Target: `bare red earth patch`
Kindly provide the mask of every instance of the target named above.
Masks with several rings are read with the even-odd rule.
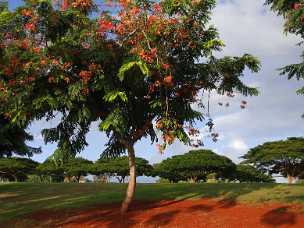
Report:
[[[95,227],[119,228],[132,227],[140,228],[159,227],[189,227],[193,228],[200,227],[212,228],[217,227],[237,228],[284,227],[304,228],[304,216],[300,206],[293,205],[273,204],[261,204],[257,205],[245,204],[238,204],[233,201],[218,201],[207,199],[200,200],[163,201],[153,203],[135,202],[126,216],[122,218],[119,213],[119,205],[102,205],[97,208],[84,210],[55,212],[49,211],[41,212],[32,215],[31,218],[35,220],[39,226],[72,228]]]

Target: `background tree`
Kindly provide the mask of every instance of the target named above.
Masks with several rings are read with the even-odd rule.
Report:
[[[67,148],[63,147],[61,148],[57,148],[54,152],[49,158],[50,159],[58,166],[63,167],[70,162],[70,161],[75,159],[75,154],[74,154]]]
[[[81,151],[86,144],[85,136],[92,121],[99,121],[101,131],[105,131],[109,138],[106,149],[103,154],[106,157],[116,157],[128,151],[130,178],[126,196],[122,208],[122,212],[126,211],[133,197],[136,184],[136,169],[134,144],[144,137],[150,137],[152,142],[157,140],[156,129],[160,131],[163,142],[159,147],[161,151],[177,139],[189,145],[200,145],[191,141],[190,135],[194,132],[193,126],[196,120],[204,120],[205,113],[194,110],[192,104],[200,100],[199,94],[203,96],[213,90],[221,94],[239,93],[245,95],[257,95],[257,90],[247,86],[240,80],[246,67],[256,73],[259,69],[259,63],[257,59],[247,54],[240,57],[215,58],[214,53],[221,50],[224,45],[214,27],[209,25],[211,11],[215,6],[216,0],[199,1],[175,0],[163,0],[156,3],[151,1],[119,1],[115,17],[107,13],[110,8],[104,8],[98,21],[90,17],[90,13],[96,8],[92,0],[65,1],[64,7],[59,8],[53,5],[49,1],[27,0],[24,6],[13,12],[6,12],[5,16],[1,15],[1,22],[0,46],[1,78],[0,92],[1,104],[0,113],[6,113],[11,120],[23,126],[30,121],[44,117],[48,120],[55,117],[59,112],[61,117],[57,126],[43,131],[46,142],[58,142],[60,149],[63,144],[68,144],[70,150],[74,153]]]
[[[44,162],[37,166],[36,171],[38,175],[39,175],[41,180],[48,178],[49,180],[49,182],[63,182],[64,180],[64,167],[54,161],[52,158],[47,158]]]
[[[160,178],[160,182],[166,182],[166,180],[170,182],[171,183],[177,183],[180,181],[186,179],[182,176],[181,176],[179,172],[175,170],[174,169],[173,164],[170,162],[164,162],[157,164],[154,165],[153,174],[154,177],[159,176]]]
[[[92,169],[93,162],[86,159],[79,157],[75,157],[77,158],[70,159],[63,167],[65,176],[70,177],[75,177],[77,182],[79,183],[81,176],[86,176]]]
[[[283,140],[271,142],[267,142],[254,148],[250,149],[248,153],[243,156],[244,159],[243,164],[251,164],[261,171],[265,173],[272,174],[280,174],[283,176],[288,178],[288,182],[290,183],[303,172],[304,168],[304,138],[297,138],[293,137],[286,140]]]
[[[303,39],[304,37],[304,23],[303,19],[304,15],[304,2],[301,0],[266,0],[266,4],[270,5],[272,10],[283,16],[285,20],[285,31],[299,36]],[[298,80],[304,80],[304,51],[301,56],[301,61],[298,63],[289,65],[281,68],[281,73],[282,75],[286,74],[288,77],[288,79],[295,78]],[[297,91],[298,94],[304,94],[304,86]],[[300,46],[304,45],[302,41],[299,45]],[[303,116],[304,118],[304,113]]]
[[[37,168],[38,173],[41,177],[45,176],[49,176],[52,181],[59,182],[63,181],[71,182],[74,177],[75,181],[79,182],[81,176],[86,176],[92,169],[93,162],[83,158],[79,157],[74,157],[72,152],[65,148],[57,148],[52,155],[48,157],[44,163],[40,164]]]
[[[35,173],[36,168],[39,163],[32,160],[31,159],[23,158],[9,157],[11,158],[0,158],[0,178],[3,179],[7,179],[10,181],[16,181],[14,182],[21,181],[25,181],[28,177],[28,175]]]
[[[96,174],[106,174],[110,176],[115,176],[120,183],[124,183],[127,176],[129,176],[129,164],[128,157],[126,156],[122,156],[124,157],[120,157],[111,159],[99,159],[95,164],[93,169]],[[136,176],[144,176],[142,175],[149,176],[151,173],[153,168],[149,163],[148,161],[142,158],[136,156],[135,161],[137,169]]]
[[[240,164],[236,166],[236,169],[234,173],[232,173],[232,177],[231,179],[237,180],[241,182],[274,182],[274,180],[272,177],[272,176],[266,174],[261,171],[250,165],[248,165]]]
[[[29,147],[31,146],[26,145],[26,141],[30,141],[33,140],[33,136],[29,134],[22,128],[16,125],[14,125],[2,115],[0,115],[0,158],[5,157],[10,157],[14,155],[25,156],[31,157],[34,154],[42,153],[40,148]]]
[[[227,157],[218,155],[210,150],[194,150],[182,155],[174,156],[163,161],[155,167],[155,171],[158,176],[168,179],[172,182],[177,182],[180,180],[186,180],[191,182],[206,181],[207,175],[212,173],[216,173],[217,177],[223,177],[233,172],[235,168],[235,164],[229,159]]]

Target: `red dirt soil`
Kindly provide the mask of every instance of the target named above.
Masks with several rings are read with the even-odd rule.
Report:
[[[97,208],[84,210],[64,211],[46,211],[33,214],[29,217],[36,221],[39,226],[46,227],[83,228],[90,227],[124,228],[128,227],[145,228],[167,227],[190,228],[198,228],[202,227],[215,228],[238,228],[287,227],[294,227],[304,228],[304,216],[303,211],[300,206],[293,205],[273,204],[260,204],[256,205],[246,204],[238,204],[233,201],[219,201],[208,199],[201,199],[198,200],[164,201],[151,203],[137,202],[133,203],[125,218],[122,218],[119,213],[119,205],[102,205]]]

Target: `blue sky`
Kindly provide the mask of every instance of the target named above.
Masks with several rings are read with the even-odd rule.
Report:
[[[239,161],[239,157],[251,148],[266,141],[282,139],[291,136],[303,136],[304,126],[301,116],[304,111],[304,97],[297,96],[295,91],[304,84],[300,81],[289,81],[278,73],[277,69],[287,64],[299,61],[300,48],[295,45],[300,41],[297,37],[290,35],[286,36],[283,32],[283,20],[270,11],[264,4],[264,0],[221,0],[214,11],[212,22],[219,30],[220,34],[226,45],[221,55],[231,55],[235,56],[249,53],[258,57],[262,62],[262,70],[256,75],[246,72],[244,80],[251,85],[257,86],[261,93],[259,97],[246,98],[249,106],[243,110],[239,108],[240,101],[245,98],[239,97],[229,99],[213,94],[211,101],[211,114],[215,122],[217,130],[220,134],[220,139],[216,144],[209,139],[204,137],[205,148],[209,148],[220,154],[226,155],[235,161]],[[136,144],[136,154],[147,159],[153,164],[173,155],[185,153],[189,148],[177,142],[167,149],[164,154],[160,154],[155,147],[147,140],[143,140]],[[89,146],[79,155],[95,161],[103,151],[106,140],[105,135],[99,132],[95,123],[87,137]],[[54,126],[57,122],[53,121],[47,122],[41,121],[33,123],[28,130],[35,136],[35,140],[29,144],[36,146],[42,146],[43,154],[34,156],[35,160],[42,161],[56,149],[56,145],[44,145],[40,132],[41,128]],[[19,0],[9,0],[10,8],[14,8],[22,2]],[[229,101],[232,105],[228,108],[221,107],[216,104],[220,102]],[[203,136],[205,132],[204,124],[198,122],[198,126],[202,131]]]
[[[8,1],[9,5],[9,8],[12,9],[13,9],[22,4],[23,1],[21,0],[10,0]]]

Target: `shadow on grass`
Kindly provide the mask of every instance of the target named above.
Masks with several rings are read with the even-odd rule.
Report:
[[[229,199],[223,199],[219,201],[220,207],[221,208],[227,208],[225,209],[230,208],[236,206],[237,203],[235,198],[231,198]]]
[[[299,202],[304,203],[304,195],[300,195],[302,196],[288,196],[285,198],[289,201],[294,202]]]
[[[242,184],[220,183],[215,184],[210,183],[206,184],[169,184],[155,185],[150,187],[149,185],[142,185],[138,187],[136,196],[134,197],[138,200],[147,200],[147,195],[151,201],[155,201],[164,199],[169,200],[180,200],[194,198],[192,199],[203,198],[220,198],[231,201],[231,202],[236,201],[239,197],[261,189],[268,189],[273,188],[276,184],[260,184],[256,183],[248,184],[240,183]]]
[[[113,184],[54,184],[46,185],[36,184],[32,185],[26,184],[19,184],[13,185],[0,186],[0,193],[11,192],[18,192],[19,196],[8,198],[4,200],[0,199],[0,214],[0,221],[16,218],[21,215],[25,215],[45,210],[56,211],[68,210],[73,212],[72,217],[78,220],[73,214],[77,215],[75,208],[81,208],[82,212],[81,218],[87,222],[101,221],[111,225],[111,219],[117,221],[117,212],[112,218],[111,211],[106,211],[115,204],[115,210],[119,210],[120,203],[123,198],[127,185]],[[145,206],[134,204],[132,206],[133,210],[146,210],[165,207],[180,202],[191,199],[212,198],[220,198],[219,207],[224,208],[230,208],[235,206],[239,197],[263,189],[270,189],[278,185],[275,184],[229,184],[223,183],[213,184],[139,184],[135,196],[135,200],[144,202]],[[99,210],[100,215],[84,215],[85,210],[100,205],[104,205],[109,202],[113,205],[107,205],[101,210]],[[204,205],[196,205],[187,212],[194,211],[211,211],[212,207]],[[132,218],[129,219],[125,227],[132,223]],[[167,200],[161,204],[152,202],[158,202],[162,200]],[[46,197],[56,197],[54,199]],[[172,218],[175,216],[167,216]],[[58,218],[54,217],[55,221]]]
[[[279,207],[270,211],[263,215],[262,219],[261,217],[261,222],[264,224],[270,225],[274,227],[276,227],[284,225],[294,225],[296,222],[297,216],[298,215],[293,212],[290,211],[288,206],[283,206],[285,207]]]
[[[85,215],[79,217],[71,224],[67,220],[67,223],[60,223],[56,224],[59,226],[78,224],[86,224],[90,225],[97,224],[103,224],[109,227],[128,227],[136,224],[135,215],[137,212],[150,211],[148,210],[158,209],[162,210],[166,207],[171,206],[171,210],[150,215],[145,215],[148,217],[144,219],[144,226],[152,225],[159,226],[163,226],[170,223],[179,213],[184,213],[203,212],[207,213],[216,208],[229,208],[234,207],[237,203],[237,199],[238,197],[263,188],[272,188],[275,184],[204,184],[199,184],[195,185],[185,184],[179,184],[175,185],[139,185],[136,195],[136,200],[139,201],[132,204],[130,213],[128,213],[128,219],[119,219],[119,203],[114,210],[117,212],[108,212],[106,217],[103,211],[99,211],[99,214],[85,216]],[[173,209],[174,205],[189,199],[199,199],[201,198],[221,198],[214,206],[201,204],[191,206],[184,211]],[[170,200],[168,201],[160,201],[162,200]],[[151,202],[147,201],[148,198]]]
[[[135,202],[131,207],[128,213],[123,217],[120,214],[120,205],[116,205],[116,207],[104,208],[89,210],[81,212],[75,213],[66,220],[57,221],[54,227],[72,227],[76,225],[81,225],[85,227],[93,226],[100,227],[116,228],[121,227],[125,228],[137,226],[139,222],[144,227],[161,227],[170,224],[175,217],[180,213],[182,213],[182,211],[178,209],[172,209],[172,208],[167,211],[160,211],[156,213],[150,214],[149,211],[153,209],[159,210],[157,209],[161,208],[162,210],[167,206],[166,204],[152,203]],[[193,207],[190,211],[202,210],[202,207]],[[139,213],[143,214],[138,217]],[[54,225],[54,224],[47,224],[50,225]]]
[[[189,222],[189,215],[194,216],[208,213],[223,208],[233,207],[236,203],[233,201],[227,201],[223,200],[217,201],[187,201],[187,198],[182,200],[174,201],[146,202],[138,201],[133,203],[125,217],[121,217],[119,212],[120,210],[120,203],[113,207],[109,204],[109,208],[101,206],[98,208],[89,210],[85,210],[73,213],[73,216],[68,216],[68,219],[62,218],[58,220],[55,224],[56,227],[72,227],[78,225],[85,227],[95,226],[97,227],[120,228],[137,227],[161,227],[174,224],[174,219],[180,220],[181,217],[188,216],[187,222]],[[191,224],[183,224],[186,225],[190,227]]]
[[[72,227],[76,226],[89,227],[101,227],[116,228],[121,227],[125,228],[132,227],[159,227],[171,225],[174,226],[175,223],[180,224],[186,218],[184,225],[190,227],[191,225],[191,221],[195,221],[199,216],[201,220],[199,221],[205,221],[204,218],[215,216],[219,216],[219,223],[220,221],[221,215],[233,215],[237,218],[239,208],[232,209],[235,205],[233,201],[227,201],[221,200],[217,201],[207,200],[179,200],[179,201],[146,202],[142,202],[138,201],[133,203],[129,211],[124,218],[120,216],[120,204],[113,205],[101,205],[96,208],[77,210],[71,211],[67,210],[66,212],[62,211],[53,212],[51,211],[43,213],[39,212],[36,216],[32,217],[36,222],[40,220],[39,224],[43,227]],[[279,227],[283,225],[295,225],[297,222],[297,214],[290,211],[288,206],[283,206],[271,210],[264,214],[259,213],[258,217],[252,219],[259,224],[263,224],[274,227]],[[249,206],[248,214],[253,210]],[[223,224],[228,222],[227,220],[223,220]],[[223,211],[228,211],[227,214]]]
[[[199,204],[201,205],[195,205],[188,208],[188,210],[191,214],[191,212],[199,211],[204,212],[208,212],[212,211],[214,207],[209,205]]]

